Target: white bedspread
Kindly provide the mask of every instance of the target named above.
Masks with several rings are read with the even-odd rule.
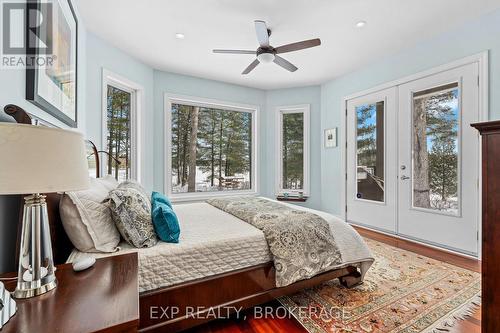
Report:
[[[168,286],[248,267],[259,264],[268,262],[272,260],[264,235],[260,230],[241,220],[206,203],[174,204],[174,209],[179,219],[181,234],[179,243],[175,244],[160,242],[154,247],[141,249],[133,248],[125,242],[120,244],[121,250],[112,254],[104,253],[84,253],[74,250],[68,259],[69,263],[88,256],[97,258],[129,252],[137,252],[139,260],[139,284],[141,292]],[[363,276],[374,261],[370,251],[360,236],[351,226],[330,214],[293,205],[294,208],[306,210],[321,216],[331,225],[332,234],[342,254],[343,262],[342,266],[357,264]]]

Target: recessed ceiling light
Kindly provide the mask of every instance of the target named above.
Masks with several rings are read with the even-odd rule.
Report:
[[[360,21],[356,23],[356,27],[358,28],[362,28],[366,26],[367,22],[365,21]]]
[[[182,33],[176,33],[175,36],[177,39],[184,39],[185,37],[186,36]]]

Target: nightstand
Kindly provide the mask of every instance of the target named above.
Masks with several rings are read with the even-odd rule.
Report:
[[[16,301],[19,310],[3,328],[1,333],[52,333],[59,332],[63,333],[112,332],[137,332],[139,321],[138,261],[136,253],[131,253],[98,259],[93,267],[85,271],[79,272],[74,272],[70,264],[66,264],[57,266],[56,275],[58,282],[57,288],[47,293],[37,297]],[[3,282],[9,291],[15,290],[16,280]],[[7,274],[1,277],[15,276],[15,274]]]

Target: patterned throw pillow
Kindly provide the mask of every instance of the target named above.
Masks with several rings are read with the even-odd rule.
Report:
[[[157,239],[152,222],[151,215],[151,206],[149,198],[135,188],[129,187],[118,187],[117,189],[110,191],[107,201],[108,205],[111,210],[113,219],[117,228],[124,239],[130,244],[138,248],[147,247],[152,247],[157,243]]]

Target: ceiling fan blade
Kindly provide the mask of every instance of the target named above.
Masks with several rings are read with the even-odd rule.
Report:
[[[241,73],[244,75],[245,75],[251,72],[260,62],[258,59],[256,59]]]
[[[213,53],[230,54],[256,54],[256,51],[246,50],[233,50],[219,49],[215,49],[214,48]]]
[[[285,45],[275,48],[275,50],[277,54],[295,51],[309,48],[321,45],[321,40],[319,39],[310,39],[312,40],[308,40],[289,44]]]
[[[255,28],[258,41],[261,47],[268,47],[270,46],[269,41],[269,37],[268,30],[267,26],[265,22],[260,20],[257,20],[253,23],[255,23]]]
[[[288,61],[281,57],[276,55],[274,61],[276,64],[291,72],[295,72],[298,68],[294,65]]]

